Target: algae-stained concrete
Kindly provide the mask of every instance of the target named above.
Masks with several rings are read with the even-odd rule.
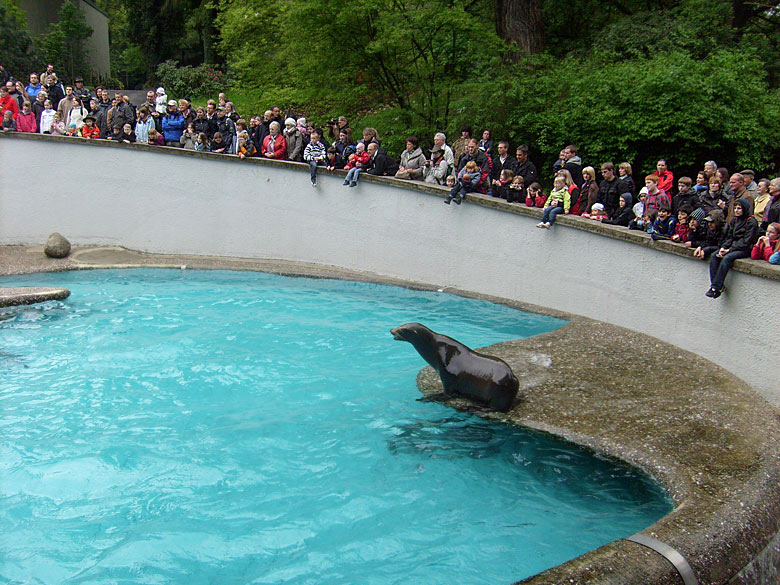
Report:
[[[4,307],[20,305],[26,305],[55,300],[62,300],[66,298],[70,295],[70,291],[64,288],[48,287],[0,287],[0,307]]]
[[[563,328],[532,338],[501,343],[482,350],[507,361],[520,380],[520,400],[509,413],[479,413],[485,418],[547,432],[643,468],[668,488],[676,508],[643,532],[672,546],[688,560],[701,584],[775,583],[780,560],[780,412],[732,374],[705,359],[642,333],[544,308],[451,289],[454,294],[481,298],[570,320]],[[0,274],[96,268],[143,267],[254,270],[287,275],[361,280],[431,290],[432,286],[324,266],[281,261],[144,254],[120,248],[79,248],[67,259],[54,261],[45,257],[40,247],[0,246]],[[536,585],[569,584],[649,585],[683,583],[670,563],[653,551],[621,539],[521,582]],[[417,378],[423,394],[441,393],[441,383],[434,371],[425,367]],[[457,398],[446,402],[456,409],[470,409],[471,403]]]

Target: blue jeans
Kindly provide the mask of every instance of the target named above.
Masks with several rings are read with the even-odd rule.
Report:
[[[564,208],[557,206],[549,206],[544,208],[542,222],[552,225],[554,224],[557,216],[558,215],[564,212]]]
[[[750,253],[743,251],[732,251],[719,258],[715,252],[711,257],[709,269],[710,273],[711,287],[721,290],[724,285],[725,278],[732,265],[735,260],[748,257]]]
[[[357,182],[359,177],[359,173],[363,170],[354,166],[353,168],[349,170],[345,178],[345,182]]]
[[[316,179],[318,162],[313,160],[309,161],[310,171],[310,176],[313,183]]]

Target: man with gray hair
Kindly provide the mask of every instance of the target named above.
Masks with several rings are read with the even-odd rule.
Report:
[[[446,135],[441,132],[437,132],[434,137],[434,147],[438,146],[442,149],[444,153],[443,157],[447,164],[452,171],[455,167],[455,161],[453,152],[450,146],[446,145]]]
[[[717,164],[714,160],[710,160],[704,163],[704,170],[708,177],[711,178],[716,175],[717,169]]]

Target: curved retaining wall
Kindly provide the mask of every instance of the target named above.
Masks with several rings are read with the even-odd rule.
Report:
[[[709,284],[707,263],[692,259],[688,250],[667,242],[653,243],[644,235],[572,217],[562,218],[552,231],[533,229],[541,212],[480,196],[461,206],[442,206],[442,189],[383,178],[364,177],[355,189],[342,187],[343,173],[322,173],[317,189],[310,186],[307,166],[293,163],[252,160],[142,145],[123,145],[35,135],[0,134],[0,244],[41,244],[56,230],[76,244],[118,245],[151,252],[284,259],[330,265],[475,292],[559,309],[643,332],[709,358],[744,379],[775,405],[780,405],[780,392],[773,366],[780,361],[776,300],[780,285],[780,270],[765,263],[740,260],[727,280],[728,293],[716,301],[703,296]],[[625,356],[640,361],[643,356]]]

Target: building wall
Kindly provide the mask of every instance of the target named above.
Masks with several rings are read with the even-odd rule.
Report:
[[[780,393],[773,367],[780,362],[780,344],[776,342],[778,280],[735,271],[729,276],[727,293],[716,301],[703,296],[709,284],[707,263],[586,231],[604,229],[582,220],[584,230],[560,224],[551,230],[533,229],[538,218],[494,209],[487,204],[443,205],[440,193],[409,189],[395,181],[373,182],[361,179],[357,188],[342,187],[342,177],[322,176],[316,189],[310,186],[307,166],[291,163],[275,166],[253,161],[139,145],[134,147],[73,139],[1,135],[0,140],[0,244],[42,244],[51,232],[59,231],[75,244],[119,245],[150,252],[283,259],[339,266],[447,287],[453,287],[558,309],[642,331],[708,358],[747,381],[773,403],[780,405]],[[37,176],[34,189],[29,182],[30,174]],[[641,364],[642,356],[626,355]]]
[[[93,34],[87,41],[87,50],[90,60],[88,68],[103,76],[110,76],[110,59],[108,25],[108,15],[86,0],[75,0],[77,5],[84,14],[87,23],[93,30]],[[36,36],[47,33],[51,23],[56,22],[63,0],[20,0],[20,6],[25,11],[29,30],[32,36]],[[71,79],[66,79],[58,72],[62,82],[73,83]],[[85,75],[90,72],[86,70],[81,73]]]

